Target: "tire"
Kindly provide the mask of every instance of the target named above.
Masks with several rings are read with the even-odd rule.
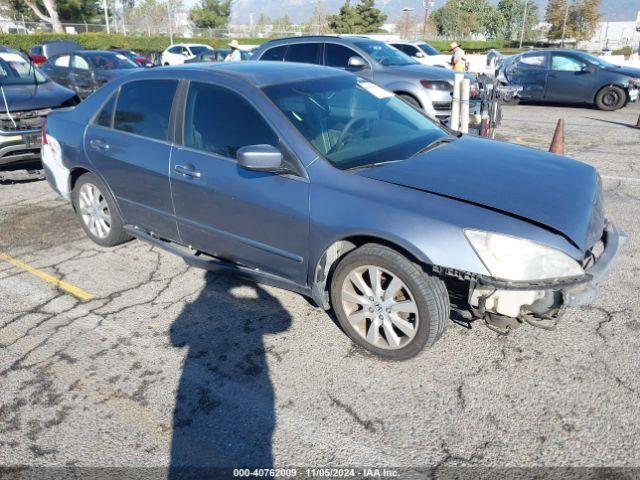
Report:
[[[168,66],[171,65],[167,62],[166,62],[162,65],[164,66]]]
[[[410,105],[419,110],[422,110],[422,107],[416,98],[411,95],[407,94],[398,94],[397,96],[401,99],[403,100]]]
[[[624,107],[627,101],[627,95],[624,89],[614,85],[610,85],[601,89],[596,96],[596,105],[598,109],[606,111],[612,111],[620,109]]]
[[[331,300],[333,309],[341,326],[354,343],[381,357],[391,360],[405,360],[413,357],[422,351],[424,347],[433,345],[442,335],[449,317],[450,306],[448,293],[445,284],[438,278],[428,275],[417,265],[393,249],[377,244],[367,244],[346,255],[338,264],[331,281]],[[369,274],[371,267],[378,270],[375,276],[379,279],[377,293]],[[403,284],[396,290],[392,285],[398,285],[397,280]]]
[[[124,243],[132,238],[123,229],[124,225],[113,198],[108,190],[98,177],[91,173],[86,173],[78,178],[72,193],[72,202],[83,229],[89,238],[100,246],[111,247]]]

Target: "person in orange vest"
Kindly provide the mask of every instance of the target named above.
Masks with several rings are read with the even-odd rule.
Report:
[[[458,43],[454,42],[450,44],[450,49],[453,53],[451,60],[451,65],[454,71],[465,72],[466,70],[466,60],[464,57],[465,53],[463,49],[459,45]]]

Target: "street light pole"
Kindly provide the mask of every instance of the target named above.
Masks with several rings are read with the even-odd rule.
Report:
[[[168,28],[170,40],[170,44],[173,44],[173,32],[172,19],[172,15],[171,0],[167,1],[168,19]]]
[[[423,4],[425,11],[423,24],[422,33],[422,39],[424,40],[426,36],[427,22],[428,24],[429,9],[433,4],[434,3],[430,0],[423,0]]]
[[[406,40],[408,40],[409,20],[409,12],[413,11],[414,9],[415,8],[405,7],[401,10],[405,13],[404,38]]]
[[[525,30],[526,22],[527,15],[528,3],[529,0],[525,0],[522,29],[520,40],[519,48],[522,48]]]
[[[569,4],[570,0],[567,0],[566,5],[565,14],[563,22],[562,35],[561,44],[561,48],[564,48],[565,39],[566,27],[568,18],[569,8]]]

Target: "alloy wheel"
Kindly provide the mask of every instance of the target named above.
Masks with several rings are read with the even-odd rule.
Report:
[[[348,320],[353,329],[370,344],[376,347],[386,349],[399,349],[410,343],[415,336],[419,323],[418,307],[412,293],[406,285],[398,276],[387,270],[375,265],[364,265],[353,269],[344,279],[341,291],[342,304]]]
[[[103,239],[109,235],[111,228],[111,216],[107,202],[101,191],[94,185],[90,183],[85,183],[80,189],[78,197],[78,206],[82,220],[92,235],[98,238]]]

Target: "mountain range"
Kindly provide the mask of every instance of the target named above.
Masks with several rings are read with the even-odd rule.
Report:
[[[312,14],[316,1],[312,0],[234,0],[232,14],[234,23],[249,23],[250,13],[253,12],[255,21],[262,13],[271,18],[279,17],[286,14],[292,22],[297,23],[307,21]],[[640,9],[640,0],[602,0],[601,8],[602,20],[611,21],[634,21]],[[402,13],[403,8],[414,8],[416,12],[423,12],[423,0],[376,0],[376,6],[388,15],[389,22],[394,22]],[[328,12],[337,13],[344,0],[324,0],[324,4]],[[532,0],[537,2],[542,15],[546,7],[547,0]],[[440,7],[447,0],[436,0],[433,9]],[[357,0],[352,0],[352,4],[356,4]],[[495,4],[499,0],[490,0]]]

